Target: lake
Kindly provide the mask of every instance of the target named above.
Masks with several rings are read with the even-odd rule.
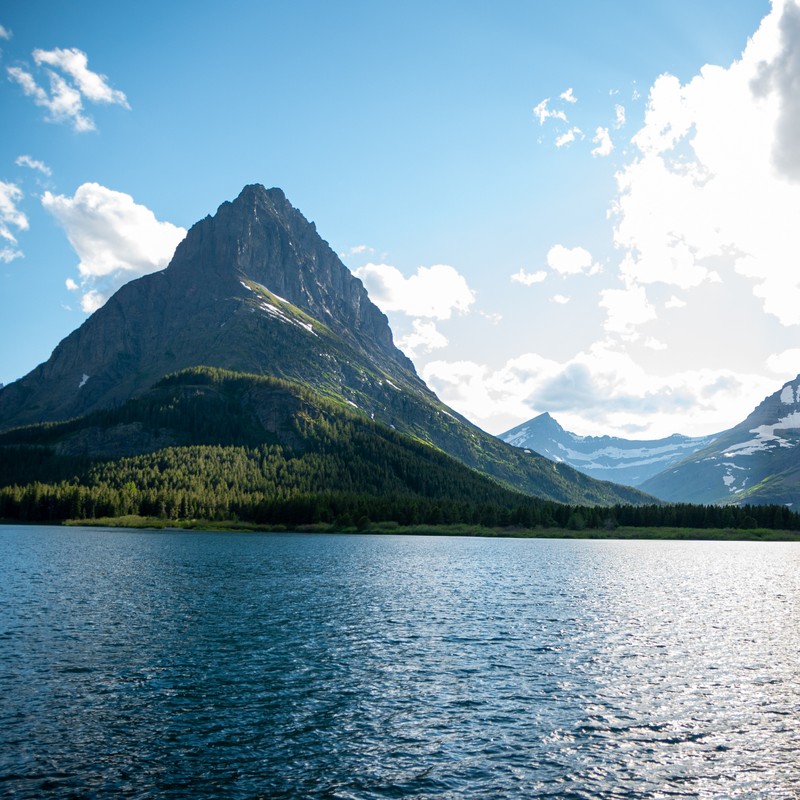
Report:
[[[0,797],[27,798],[615,798],[800,798],[800,543],[527,540],[396,536],[199,533],[0,526]]]

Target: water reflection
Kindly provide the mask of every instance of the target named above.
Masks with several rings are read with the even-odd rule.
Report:
[[[0,790],[11,796],[318,797],[592,797],[798,797],[800,776],[795,756],[800,737],[792,723],[800,709],[800,690],[793,679],[800,642],[796,613],[800,586],[800,548],[797,544],[485,540],[390,537],[133,533],[0,528]]]

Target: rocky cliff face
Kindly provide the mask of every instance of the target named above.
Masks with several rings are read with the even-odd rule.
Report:
[[[247,185],[236,200],[224,203],[214,217],[208,217],[192,227],[165,270],[128,283],[57,347],[50,359],[28,375],[0,391],[0,429],[33,422],[64,419],[120,402],[143,392],[165,373],[203,364],[294,379],[309,383],[327,393],[361,393],[365,365],[378,381],[384,378],[427,392],[409,360],[394,345],[386,316],[371,302],[361,282],[351,274],[303,215],[290,204],[281,190]]]

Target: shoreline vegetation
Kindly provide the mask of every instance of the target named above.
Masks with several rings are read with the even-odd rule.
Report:
[[[340,526],[324,523],[291,526],[283,524],[266,525],[235,520],[172,519],[134,515],[85,519],[71,519],[47,523],[22,523],[18,520],[1,519],[0,524],[50,524],[57,526],[109,527],[113,528],[176,531],[218,532],[362,534],[387,534],[453,536],[493,538],[546,538],[604,540],[669,540],[795,542],[800,540],[800,532],[796,531],[759,528],[748,529],[716,528],[626,526],[611,529],[599,528],[574,530],[555,527],[522,528],[518,527],[491,527],[467,524],[425,524],[401,525],[393,522],[373,523],[361,526]]]

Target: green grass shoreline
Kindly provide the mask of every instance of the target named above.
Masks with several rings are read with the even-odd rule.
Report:
[[[717,529],[662,527],[619,527],[613,530],[599,529],[572,530],[561,528],[540,528],[532,529],[508,527],[493,528],[467,524],[402,526],[396,523],[372,523],[362,528],[350,527],[344,528],[329,524],[297,525],[261,525],[233,520],[215,521],[200,519],[180,520],[130,515],[129,516],[66,520],[52,525],[161,530],[235,532],[272,532],[388,534],[485,537],[628,540],[637,539],[660,540],[755,541],[800,541],[800,532],[758,528],[754,529]],[[0,520],[0,524],[27,524],[14,520]]]

